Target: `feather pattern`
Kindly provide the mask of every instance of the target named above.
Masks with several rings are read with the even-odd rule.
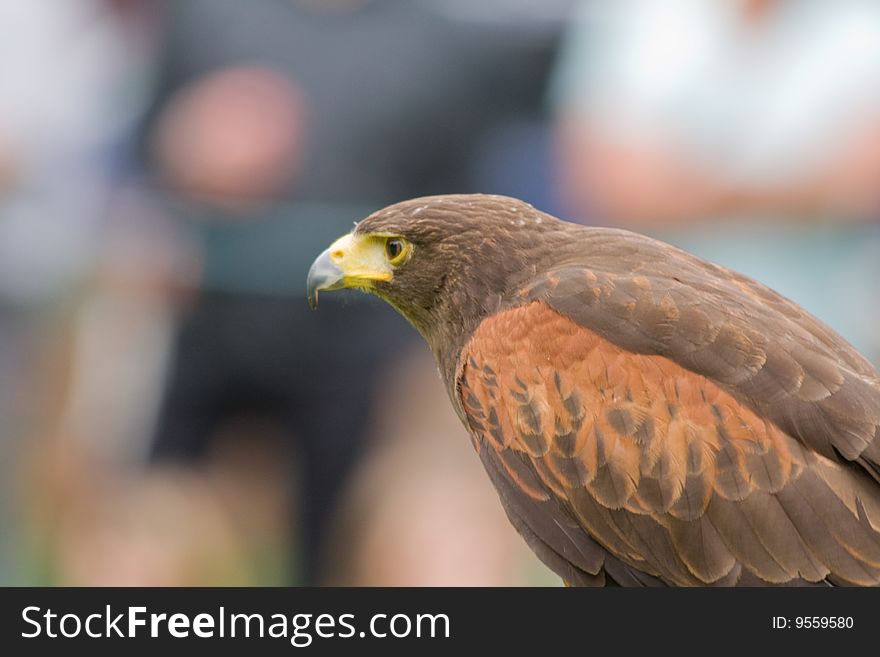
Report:
[[[651,585],[824,584],[878,585],[880,570],[880,378],[871,364],[831,329],[786,298],[751,279],[653,239],[626,231],[580,226],[558,220],[518,200],[498,196],[458,195],[414,199],[382,209],[359,223],[352,236],[376,245],[392,234],[411,244],[411,258],[393,270],[391,280],[369,281],[368,290],[385,298],[421,332],[433,351],[455,409],[467,428],[513,524],[545,562],[570,583]]]
[[[619,577],[626,571],[647,574],[653,582],[680,585],[778,584],[828,582],[871,586],[880,582],[880,487],[859,465],[823,455],[759,413],[760,406],[743,402],[734,387],[684,367],[666,355],[631,352],[561,313],[541,300],[500,312],[482,323],[469,341],[458,381],[462,402],[485,464],[492,459],[499,475],[493,479],[511,514],[519,513],[515,525],[528,526],[543,548],[565,556],[586,536],[604,556],[599,569],[594,560],[580,567],[594,579],[612,557]],[[763,368],[769,361],[753,351],[758,343],[765,354],[769,345],[755,336],[737,340],[724,331],[697,331],[727,342],[717,356],[700,361],[712,365],[714,374],[742,385],[746,379],[727,368]],[[806,379],[828,365],[821,359],[806,367],[792,366],[794,359],[772,358],[775,398],[795,393]],[[514,503],[517,498],[540,504],[554,499],[564,532],[547,530],[547,518]],[[845,379],[825,374],[825,390],[845,384]]]

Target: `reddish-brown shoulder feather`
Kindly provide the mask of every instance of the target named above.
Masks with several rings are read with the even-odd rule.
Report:
[[[712,380],[740,401],[810,448],[837,462],[855,461],[880,482],[880,378],[875,370],[850,344],[797,305],[758,282],[660,242],[636,234],[605,229],[592,229],[577,253],[541,273],[512,293],[517,304],[541,301],[580,326],[633,353],[664,356],[685,369]]]
[[[462,353],[458,382],[459,399],[483,460],[513,522],[536,552],[566,580],[600,584],[605,573],[620,583],[695,585],[749,583],[830,582],[868,585],[880,583],[880,487],[860,467],[823,456],[734,395],[729,388],[662,355],[631,352],[539,301],[498,313],[481,323]],[[738,370],[760,369],[762,359],[731,337],[729,359],[719,346],[717,370],[731,369],[726,378],[736,380]],[[660,299],[653,309],[641,309],[657,320],[644,326],[658,335],[673,309]],[[599,284],[584,287],[578,294],[608,295]],[[631,312],[640,312],[636,299]]]

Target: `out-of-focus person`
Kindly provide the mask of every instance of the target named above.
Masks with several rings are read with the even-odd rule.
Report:
[[[871,0],[845,0],[833,3],[790,0],[676,0],[660,3],[643,0],[583,1],[564,45],[551,93],[556,113],[560,194],[570,214],[586,221],[612,222],[651,232],[766,281],[836,325],[865,352],[880,357],[880,344],[868,327],[879,318],[865,317],[867,286],[860,293],[855,282],[880,276],[880,250],[875,223],[880,211],[880,6]]]
[[[61,398],[72,368],[59,347],[69,336],[71,309],[100,257],[108,217],[105,211],[111,190],[116,147],[126,135],[142,109],[145,90],[138,82],[149,77],[150,7],[139,0],[65,0],[52,4],[0,0],[0,279],[0,527],[0,583],[25,583],[35,565],[37,549],[22,549],[40,541],[31,533],[40,504],[32,493],[45,484],[61,442],[68,446],[73,440],[54,440],[47,428],[55,409],[47,399]]]
[[[345,313],[333,299],[314,315],[307,308],[304,283],[313,254],[369,212],[400,199],[427,194],[473,190],[473,154],[493,126],[538,111],[556,37],[543,25],[537,37],[515,25],[463,18],[469,13],[437,2],[400,0],[302,0],[250,2],[194,0],[166,5],[163,67],[151,116],[146,123],[144,152],[155,188],[166,191],[167,206],[201,248],[200,278],[189,304],[183,307],[152,453],[156,461],[184,462],[198,468],[216,448],[225,426],[269,426],[280,439],[271,448],[286,466],[291,503],[291,542],[297,550],[291,581],[314,583],[336,575],[325,557],[327,528],[349,476],[368,443],[379,381],[388,368],[406,356],[412,331],[384,307],[369,300],[347,298]],[[398,487],[388,495],[409,494]]]
[[[643,0],[625,0],[613,3],[585,2],[568,42],[556,83],[564,193],[576,212],[629,223],[698,221],[734,215],[761,216],[874,218],[880,201],[880,46],[880,5],[869,0],[848,0],[832,3],[779,0],[674,0],[660,4]]]
[[[92,259],[105,216],[100,210],[108,189],[108,177],[119,141],[140,113],[146,90],[137,84],[139,78],[148,76],[149,36],[140,15],[149,12],[139,0],[67,0],[51,5],[0,0],[0,26],[3,55],[0,59],[0,245],[0,296],[26,305],[59,295]]]

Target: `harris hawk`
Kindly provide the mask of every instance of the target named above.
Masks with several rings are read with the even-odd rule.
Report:
[[[316,259],[308,275],[308,299],[314,307],[319,291],[350,287],[379,295],[407,318],[430,345],[454,408],[465,426],[510,520],[538,557],[569,585],[880,585],[880,378],[874,367],[839,335],[791,301],[754,280],[656,240],[624,230],[584,226],[561,221],[513,198],[485,195],[447,195],[407,200],[369,215]]]

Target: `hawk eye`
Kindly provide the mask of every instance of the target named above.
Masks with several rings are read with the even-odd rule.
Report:
[[[385,250],[388,260],[393,264],[398,264],[403,258],[406,252],[406,243],[401,238],[389,238],[385,244]]]

